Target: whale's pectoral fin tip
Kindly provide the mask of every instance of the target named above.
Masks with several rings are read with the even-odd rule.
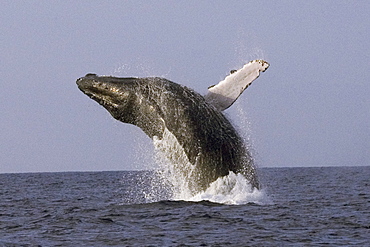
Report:
[[[269,63],[264,60],[260,60],[262,59],[258,60],[254,60],[249,63],[256,62],[258,62],[262,67],[260,69],[261,72],[265,72],[268,68],[270,65]]]

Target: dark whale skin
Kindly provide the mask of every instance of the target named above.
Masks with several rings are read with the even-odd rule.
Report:
[[[220,177],[228,175],[230,171],[243,174],[249,181],[254,188],[260,188],[253,159],[243,140],[227,118],[212,105],[206,102],[203,96],[186,87],[163,78],[156,77],[140,78],[122,78],[107,76],[98,76],[94,74],[88,74],[84,77],[80,78],[76,82],[80,90],[106,108],[114,118],[122,122],[138,126],[151,138],[162,139],[166,128],[174,135],[184,151],[190,163],[195,166],[193,172],[183,171],[189,179],[190,189],[195,193],[206,189],[210,183]]]

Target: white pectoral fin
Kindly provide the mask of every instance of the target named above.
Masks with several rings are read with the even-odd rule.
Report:
[[[267,62],[263,60],[253,60],[246,64],[240,69],[236,71],[234,71],[223,80],[217,84],[208,88],[208,92],[205,96],[206,101],[214,105],[218,110],[222,111],[226,109],[231,106],[242,93],[260,74],[260,72],[264,72],[269,66]]]

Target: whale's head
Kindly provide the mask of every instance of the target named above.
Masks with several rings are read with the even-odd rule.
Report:
[[[107,76],[98,76],[95,74],[87,74],[86,76],[79,78],[76,82],[79,88],[82,92],[101,105],[116,119],[123,122],[133,124],[143,129],[146,134],[151,137],[156,136],[161,136],[164,129],[164,125],[160,111],[155,103],[155,100],[145,100],[151,97],[150,96],[151,90],[144,90],[145,86],[143,85],[149,85],[156,81],[156,79],[134,78],[135,77],[122,78]]]
[[[130,117],[137,97],[135,93],[135,78],[119,78],[107,76],[98,76],[95,74],[87,74],[86,76],[79,78],[76,82],[80,90],[89,97],[97,102],[109,111],[112,116],[118,120],[126,122],[130,122]]]

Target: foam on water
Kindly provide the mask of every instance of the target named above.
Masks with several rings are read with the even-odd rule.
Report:
[[[225,204],[232,204],[237,205],[250,203],[265,204],[270,202],[267,196],[263,190],[253,189],[251,185],[245,177],[241,174],[236,174],[230,171],[230,174],[224,177],[221,177],[212,183],[210,185],[204,192],[201,192],[188,199],[191,201],[198,201],[207,200],[213,202]]]

